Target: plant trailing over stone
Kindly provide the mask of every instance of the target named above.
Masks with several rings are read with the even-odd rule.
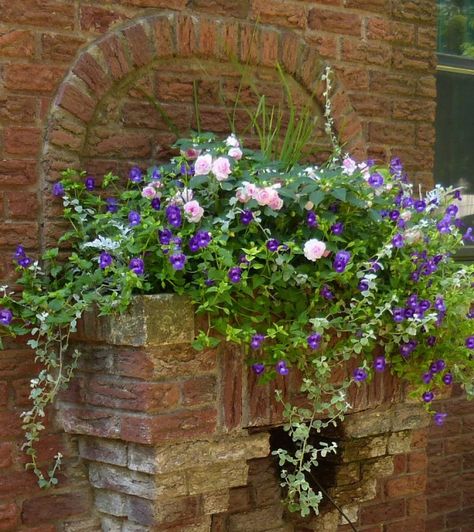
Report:
[[[209,317],[209,328],[200,332],[193,345],[197,350],[216,345],[223,339],[243,345],[248,362],[263,382],[297,370],[303,375],[302,390],[309,400],[303,408],[286,404],[287,430],[296,444],[296,455],[277,450],[290,509],[306,515],[317,508],[322,495],[313,491],[306,477],[322,455],[335,451],[335,445],[323,444],[318,448],[309,443],[310,432],[335,423],[349,409],[347,387],[371,379],[376,372],[390,371],[411,384],[411,394],[427,405],[437,424],[442,424],[447,414],[432,411],[431,404],[439,391],[456,381],[473,395],[473,354],[472,267],[461,267],[451,258],[465,241],[472,240],[471,229],[462,229],[458,214],[461,191],[439,187],[423,196],[415,192],[397,158],[387,168],[371,161],[357,162],[337,151],[326,166],[294,164],[292,150],[287,150],[292,163],[244,148],[234,134],[222,141],[212,134],[197,133],[176,143],[177,155],[168,162],[145,170],[132,167],[125,186],[116,175],[107,174],[100,183],[80,172],[68,171],[53,188],[54,197],[63,201],[65,218],[72,226],[60,239],[70,250],[49,249],[36,261],[19,245],[15,254],[22,291],[16,292],[3,286],[0,296],[0,327],[3,335],[30,335],[28,343],[45,369],[31,383],[32,408],[23,414],[27,453],[41,486],[54,485],[61,456],[45,475],[38,467],[35,446],[41,431],[45,408],[72,377],[80,353],[69,353],[70,336],[84,312],[94,305],[102,315],[125,310],[134,293],[173,292],[190,296],[198,313]],[[334,372],[355,356],[359,365],[350,379],[338,382]]]

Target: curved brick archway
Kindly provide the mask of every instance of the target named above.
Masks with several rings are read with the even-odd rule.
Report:
[[[41,159],[43,192],[48,182],[58,178],[59,172],[69,167],[83,168],[98,174],[111,170],[120,171],[124,160],[145,164],[162,156],[165,148],[173,139],[156,111],[145,97],[145,93],[157,98],[187,131],[193,124],[186,112],[186,105],[191,108],[189,92],[193,79],[213,76],[223,85],[231,85],[238,72],[234,63],[244,64],[258,80],[263,91],[278,99],[281,93],[275,68],[278,62],[290,78],[297,100],[310,102],[315,114],[321,115],[323,86],[321,80],[324,64],[313,49],[294,33],[278,30],[273,27],[202,15],[170,13],[159,13],[136,19],[114,29],[85,49],[72,66],[60,86],[50,110]],[[350,151],[361,156],[364,152],[361,124],[341,84],[335,80],[332,101],[335,127],[342,144]],[[215,113],[215,95],[207,109],[205,129],[223,130],[221,113]],[[41,198],[46,219],[50,220],[57,214],[42,193]],[[175,78],[185,72],[182,82],[172,84],[166,74],[174,71]],[[49,233],[54,236],[55,230],[47,224],[41,239],[43,245]],[[212,81],[202,86],[204,102],[209,97]],[[324,141],[324,129],[321,125],[315,139]],[[174,102],[166,101],[169,94],[175,94]]]

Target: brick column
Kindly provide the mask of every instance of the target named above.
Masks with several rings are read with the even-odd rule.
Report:
[[[199,532],[210,530],[211,515],[227,511],[229,488],[247,485],[247,460],[269,455],[268,432],[251,435],[239,425],[229,429],[225,426],[219,387],[219,353],[214,351],[195,352],[190,344],[194,336],[194,316],[192,307],[184,297],[162,295],[137,297],[127,315],[97,319],[91,315],[84,320],[78,344],[83,353],[77,378],[58,404],[58,417],[65,431],[79,436],[79,453],[88,465],[89,479],[95,494],[95,506],[100,515],[103,530],[114,531],[178,530]]]

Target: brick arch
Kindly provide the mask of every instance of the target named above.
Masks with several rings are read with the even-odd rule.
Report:
[[[87,47],[75,61],[60,86],[50,109],[41,158],[42,189],[46,188],[47,182],[57,179],[60,171],[70,167],[85,167],[84,158],[93,153],[89,145],[98,131],[91,126],[98,117],[108,121],[110,109],[105,105],[115,95],[128,90],[131,96],[138,85],[146,86],[146,73],[151,68],[164,70],[170,65],[195,59],[214,62],[219,70],[234,60],[262,72],[273,69],[278,62],[303,94],[321,110],[323,87],[320,79],[324,65],[314,49],[292,32],[278,30],[270,26],[253,24],[209,15],[163,12],[148,15],[126,23],[114,29]],[[349,151],[362,155],[364,151],[361,125],[341,84],[336,79],[332,101],[336,129],[341,141]],[[45,218],[51,218],[55,213],[50,211],[51,207],[44,199],[48,194],[41,193]],[[123,141],[123,152],[131,152],[131,159],[136,155],[129,140]],[[132,141],[141,156],[140,139],[136,136]],[[158,154],[150,152],[145,154],[150,160]],[[153,141],[145,138],[144,145]],[[121,151],[116,147],[119,158]]]

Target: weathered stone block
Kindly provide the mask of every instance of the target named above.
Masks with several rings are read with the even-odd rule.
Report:
[[[235,462],[220,464],[216,466],[207,466],[191,470],[186,472],[189,490],[190,495],[202,493],[206,493],[221,489],[242,486],[246,485],[247,481],[248,466],[246,462]]]
[[[409,453],[411,448],[411,440],[412,434],[408,431],[401,432],[397,432],[390,435],[389,437],[387,450],[390,455],[406,453]]]

